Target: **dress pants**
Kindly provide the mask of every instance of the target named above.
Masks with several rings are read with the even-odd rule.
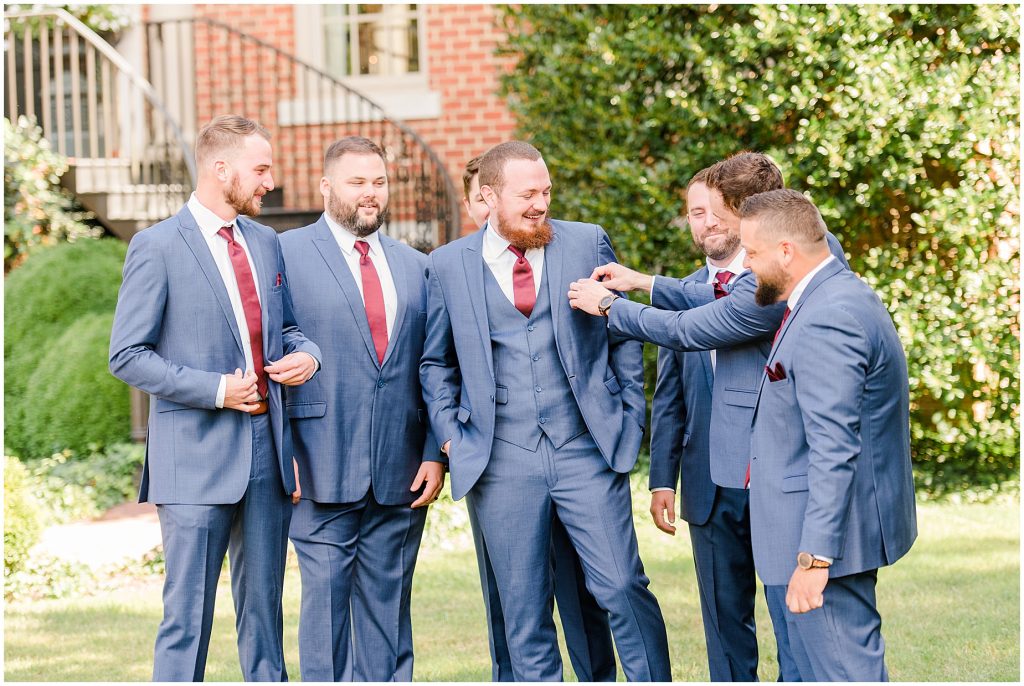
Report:
[[[556,512],[581,560],[588,590],[610,615],[611,628],[624,674],[631,681],[671,681],[665,624],[656,599],[650,591],[639,555],[633,522],[628,476],[611,471],[588,432],[556,449],[545,435],[535,453],[495,438],[488,466],[468,495],[468,506],[474,509],[491,560],[505,618],[507,640],[514,678],[518,681],[556,681],[562,679],[562,667],[551,609],[552,591],[550,583],[537,583],[549,575],[552,512]]]
[[[749,491],[745,489],[718,487],[709,519],[702,525],[688,524],[695,564],[708,657],[710,680],[717,682],[742,681],[757,681],[758,651],[754,614],[756,589],[756,578],[750,534]],[[789,648],[785,612],[785,592],[780,596],[766,587],[765,594],[777,642],[780,681],[800,681],[800,674]]]
[[[157,506],[167,570],[163,592],[164,615],[155,642],[153,681],[201,681],[204,676],[218,582],[226,551],[230,557],[230,570],[242,676],[247,681],[287,681],[282,646],[282,593],[291,505],[289,496],[285,494],[267,413],[252,417],[252,463],[248,488],[239,503],[220,505],[161,504]]]
[[[358,502],[341,504],[319,503],[304,498],[296,505],[290,532],[300,565],[302,592],[299,629],[300,669],[303,681],[411,681],[413,677],[413,649],[411,615],[412,580],[428,507],[412,509],[407,505],[379,505],[371,491]]]
[[[878,570],[869,570],[856,574],[829,579],[825,589],[823,607],[801,614],[795,614],[786,609],[789,638],[793,654],[804,681],[835,681],[878,682],[889,681],[884,659],[884,641],[881,634],[881,618],[877,610],[875,591]],[[784,591],[787,587],[777,586]]]
[[[555,517],[552,522],[551,569],[554,591],[569,658],[579,682],[609,682],[616,680],[616,662],[607,612],[598,606],[586,587],[582,566],[562,523]],[[468,508],[480,573],[488,626],[489,647],[492,660],[492,682],[514,681],[505,629],[505,622],[494,574],[474,508]]]

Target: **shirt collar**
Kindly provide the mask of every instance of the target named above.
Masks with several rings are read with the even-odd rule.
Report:
[[[709,280],[714,280],[715,276],[721,271],[730,271],[734,276],[746,271],[743,265],[746,255],[745,250],[741,248],[731,261],[724,267],[719,267],[711,264],[710,259],[706,260],[706,265],[709,272]]]
[[[507,254],[515,259],[512,252],[507,250],[511,243],[500,235],[495,229],[491,227],[488,220],[482,229],[483,233],[482,255],[485,260],[493,262]],[[531,248],[526,250],[524,254],[528,260],[533,259],[538,255],[543,254],[544,248]]]
[[[792,311],[796,306],[798,301],[814,276],[833,260],[836,259],[834,255],[830,254],[824,259],[798,282],[791,293],[787,301],[788,308]]]
[[[187,202],[187,208],[193,216],[203,235],[209,238],[215,236],[220,229],[225,226],[236,226],[236,219],[229,221],[222,219],[211,210],[203,205],[198,199],[194,191]]]
[[[352,233],[335,222],[330,216],[325,213],[324,217],[327,224],[339,245],[345,254],[349,255],[356,249],[354,248],[356,240],[361,240],[367,242],[370,247],[369,253],[372,255],[378,255],[382,253],[382,248],[378,230],[368,236],[362,238],[358,238]]]

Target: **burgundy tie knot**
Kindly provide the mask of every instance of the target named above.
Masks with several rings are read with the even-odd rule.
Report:
[[[356,250],[360,253],[361,257],[361,261],[366,260],[370,247],[367,241],[355,241],[355,246]]]
[[[224,226],[217,231],[218,235],[222,237],[230,243],[234,243],[233,232],[233,226],[229,224]]]
[[[724,286],[732,279],[734,275],[732,272],[725,270],[721,270],[714,276],[715,282],[713,288],[716,299],[719,299],[730,294],[725,290]]]
[[[512,252],[519,260],[525,260],[525,255],[523,250],[510,244],[507,249]]]

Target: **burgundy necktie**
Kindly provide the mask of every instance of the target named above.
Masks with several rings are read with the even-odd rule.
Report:
[[[217,233],[227,240],[229,258],[233,268],[249,334],[249,340],[254,369],[257,375],[257,389],[261,398],[267,398],[268,384],[266,374],[264,370],[261,308],[252,272],[244,250],[234,239],[232,226],[228,225],[221,228]]]
[[[526,317],[530,316],[536,301],[536,293],[532,267],[525,257],[524,252],[515,246],[509,245],[508,249],[517,257],[513,267],[513,291],[515,307]]]
[[[791,312],[788,305],[784,312],[780,325],[775,334],[773,338],[773,346],[778,338]]]
[[[721,270],[715,276],[715,281],[713,285],[716,300],[726,296],[730,293],[723,287],[731,280],[734,275],[732,272],[725,270]]]
[[[355,247],[361,256],[359,261],[362,280],[364,304],[368,322],[379,364],[382,364],[388,344],[388,338],[386,320],[386,314],[383,293],[378,273],[368,253],[370,248],[369,244],[365,241],[355,241]]]

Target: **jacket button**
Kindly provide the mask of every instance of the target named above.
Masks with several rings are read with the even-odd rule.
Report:
[[[383,388],[386,386],[386,382],[385,382],[382,380],[378,380],[377,385],[378,388]]]

